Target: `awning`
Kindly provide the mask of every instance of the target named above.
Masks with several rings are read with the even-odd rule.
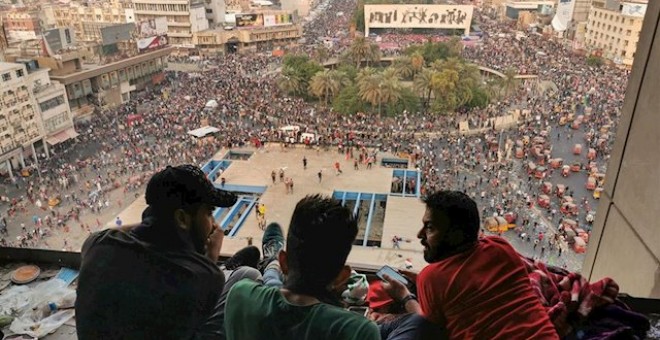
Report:
[[[75,138],[80,135],[75,131],[74,127],[64,130],[53,135],[48,137],[46,140],[48,144],[53,145],[55,145],[63,142],[70,139]]]
[[[209,126],[205,126],[198,129],[188,131],[188,134],[198,138],[201,138],[209,134],[215,133],[220,131],[219,129],[214,127]]]

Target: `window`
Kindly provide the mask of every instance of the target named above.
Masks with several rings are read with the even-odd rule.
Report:
[[[21,70],[17,70],[16,73],[17,78],[23,77],[24,75],[24,73],[22,69]]]
[[[632,32],[631,30],[627,30],[626,33],[627,36],[629,36],[633,33]]]
[[[9,73],[6,73],[2,74],[2,79],[3,81],[7,81],[11,80],[11,74]]]

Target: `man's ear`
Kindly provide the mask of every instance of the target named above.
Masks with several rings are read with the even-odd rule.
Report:
[[[350,277],[351,275],[352,270],[350,266],[346,265],[345,264],[335,279],[333,280],[332,285],[335,289],[339,288],[344,286]]]
[[[191,225],[191,217],[182,209],[176,209],[174,212],[174,220],[175,220],[178,227],[186,231],[190,229]]]
[[[278,260],[280,264],[280,268],[283,274],[288,274],[288,265],[287,261],[288,259],[287,257],[288,255],[285,250],[281,250],[278,255]]]

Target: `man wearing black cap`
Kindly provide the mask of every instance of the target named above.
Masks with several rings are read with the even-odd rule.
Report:
[[[77,332],[80,339],[187,339],[199,337],[220,298],[225,282],[223,274],[216,265],[223,239],[223,233],[215,223],[212,214],[215,207],[232,207],[238,199],[234,194],[215,188],[200,168],[190,165],[167,168],[155,174],[148,183],[145,196],[148,207],[143,214],[141,223],[134,228],[122,230],[110,229],[91,234],[82,247],[82,259],[76,303]]]

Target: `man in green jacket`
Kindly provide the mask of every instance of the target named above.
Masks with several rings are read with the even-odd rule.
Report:
[[[286,278],[283,287],[263,285],[254,281],[244,280],[235,284],[229,293],[226,305],[225,327],[228,340],[277,339],[318,340],[331,339],[380,340],[378,326],[362,316],[341,308],[340,295],[352,270],[345,263],[357,234],[357,222],[350,209],[343,207],[339,201],[317,195],[304,197],[295,208],[288,231],[285,250],[281,250],[268,266],[264,274],[264,281],[268,281],[269,272],[280,267]],[[264,236],[264,245],[269,243],[270,236]]]

